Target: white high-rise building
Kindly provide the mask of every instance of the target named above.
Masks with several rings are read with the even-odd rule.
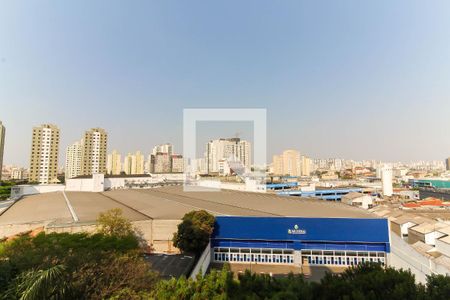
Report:
[[[4,126],[3,127],[1,120],[0,123],[0,179],[1,181],[3,163],[4,148],[5,140],[5,134],[6,130]]]
[[[250,170],[251,164],[251,146],[250,142],[236,138],[231,138],[227,139],[222,139],[212,140],[208,142],[206,148],[207,148],[206,155],[208,173],[217,173],[220,171],[219,164],[220,161],[227,160],[239,161],[246,169]]]
[[[154,155],[156,155],[158,153],[165,153],[169,154],[169,156],[173,154],[173,145],[169,143],[164,144],[157,145],[153,148],[152,153]]]
[[[82,152],[82,142],[78,141],[67,147],[66,151],[65,172],[65,178],[67,179],[76,177],[80,175],[81,175]]]
[[[384,165],[381,171],[382,183],[382,191],[384,196],[392,196],[393,194],[393,169],[391,165]]]

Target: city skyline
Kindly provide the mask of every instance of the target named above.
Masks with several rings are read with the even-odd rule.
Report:
[[[61,131],[61,150],[77,140],[81,130],[94,127],[105,128],[111,137],[109,147],[125,153],[138,149],[150,149],[156,144],[171,142],[178,150],[182,150],[182,113],[184,108],[266,108],[268,117],[267,160],[285,149],[297,149],[314,157],[338,157],[357,160],[372,159],[387,161],[442,160],[450,154],[450,141],[447,132],[450,127],[449,110],[450,44],[446,30],[450,25],[450,2],[436,2],[434,6],[418,1],[362,3],[356,1],[345,3],[244,3],[231,1],[224,3],[140,2],[124,7],[113,1],[92,3],[88,13],[82,3],[58,3],[42,1],[28,4],[14,2],[5,3],[0,12],[0,102],[0,118],[7,129],[4,164],[28,165],[32,126],[47,123],[57,124]],[[210,133],[212,139],[224,135]],[[234,136],[235,131],[231,129],[227,136]]]
[[[386,160],[360,157],[359,159],[351,157],[328,156],[320,157],[306,152],[301,149],[292,147],[290,148],[282,148],[279,152],[289,151],[291,150],[298,151],[302,156],[305,155],[311,159],[327,160],[328,159],[339,159],[358,162],[369,161],[373,161],[389,163],[404,163],[406,164],[416,162],[442,162],[445,167],[448,157],[433,159],[393,160]],[[114,150],[124,155],[132,153],[142,150],[146,163],[148,160],[146,155],[154,152],[156,148],[160,146],[169,145],[176,149],[180,149],[182,147],[176,147],[176,144],[170,141],[166,141],[159,143],[154,143],[148,148],[139,147],[137,148],[126,148],[132,150],[126,151],[118,150],[124,147],[111,147],[109,143],[110,137],[108,130],[103,128],[108,135],[107,152],[108,156]],[[252,140],[251,136],[244,131],[236,131],[235,127],[233,130],[229,130],[230,133],[234,130],[235,134],[223,135],[217,135],[213,137],[203,137],[199,143],[200,147],[198,147],[197,152],[200,153],[205,150],[203,141],[205,140],[210,141],[218,139],[223,139],[234,138],[238,136],[244,140]],[[80,143],[79,139],[78,141],[70,142],[65,146],[60,143],[59,150],[60,154],[58,157],[58,168],[63,167],[67,167],[67,154],[66,150],[75,144]],[[26,159],[24,164],[4,162],[3,166],[29,167],[30,163],[29,156],[27,161]],[[267,165],[273,164],[273,157],[279,154],[277,151],[272,154],[267,154]],[[47,123],[42,123],[44,124],[33,126],[35,127],[47,124],[56,125],[61,132],[60,128],[57,124]],[[60,135],[60,140],[64,140],[62,132]],[[198,158],[204,157],[201,154],[197,154]],[[182,150],[178,150],[174,152],[182,153]],[[5,149],[7,145],[7,141],[5,141]],[[106,156],[105,158],[105,169],[106,167]],[[31,148],[31,139],[30,141],[30,150]],[[28,150],[28,156],[30,154]]]

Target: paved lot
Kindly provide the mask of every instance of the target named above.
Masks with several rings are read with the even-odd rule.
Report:
[[[194,264],[194,259],[193,257],[180,254],[175,255],[155,254],[145,255],[145,259],[151,263],[152,269],[158,272],[162,278],[169,278],[173,277],[178,278],[183,275],[187,277],[189,276]]]

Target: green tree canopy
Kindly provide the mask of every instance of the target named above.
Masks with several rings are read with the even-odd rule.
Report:
[[[127,236],[134,235],[133,227],[130,221],[123,216],[123,211],[119,208],[115,208],[102,213],[100,213],[97,222],[99,226],[99,232],[106,235],[113,236],[123,237]]]
[[[182,222],[178,225],[178,229],[173,238],[173,244],[183,252],[198,255],[203,251],[209,242],[209,239],[213,231],[215,219],[213,215],[204,210],[197,211],[192,211],[188,213],[183,217]]]

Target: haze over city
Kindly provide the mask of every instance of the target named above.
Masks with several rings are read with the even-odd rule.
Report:
[[[4,164],[28,165],[32,127],[45,123],[55,123],[61,130],[61,152],[91,127],[102,127],[109,133],[108,150],[116,149],[123,153],[139,150],[149,152],[155,144],[172,142],[177,152],[182,152],[182,114],[184,108],[237,108],[246,107],[267,108],[268,124],[268,163],[273,155],[291,147],[316,158],[338,157],[349,159],[373,159],[386,161],[441,160],[448,156],[450,119],[449,115],[450,41],[447,34],[450,23],[450,4],[445,1],[435,1],[433,7],[422,1],[379,1],[364,4],[357,1],[318,3],[247,1],[229,1],[221,3],[195,2],[135,2],[125,7],[117,1],[84,2],[60,2],[44,1],[25,3],[4,1],[0,10],[0,118],[7,129]],[[226,127],[202,132],[207,138],[232,137],[239,131],[244,139],[252,135],[248,127]]]

